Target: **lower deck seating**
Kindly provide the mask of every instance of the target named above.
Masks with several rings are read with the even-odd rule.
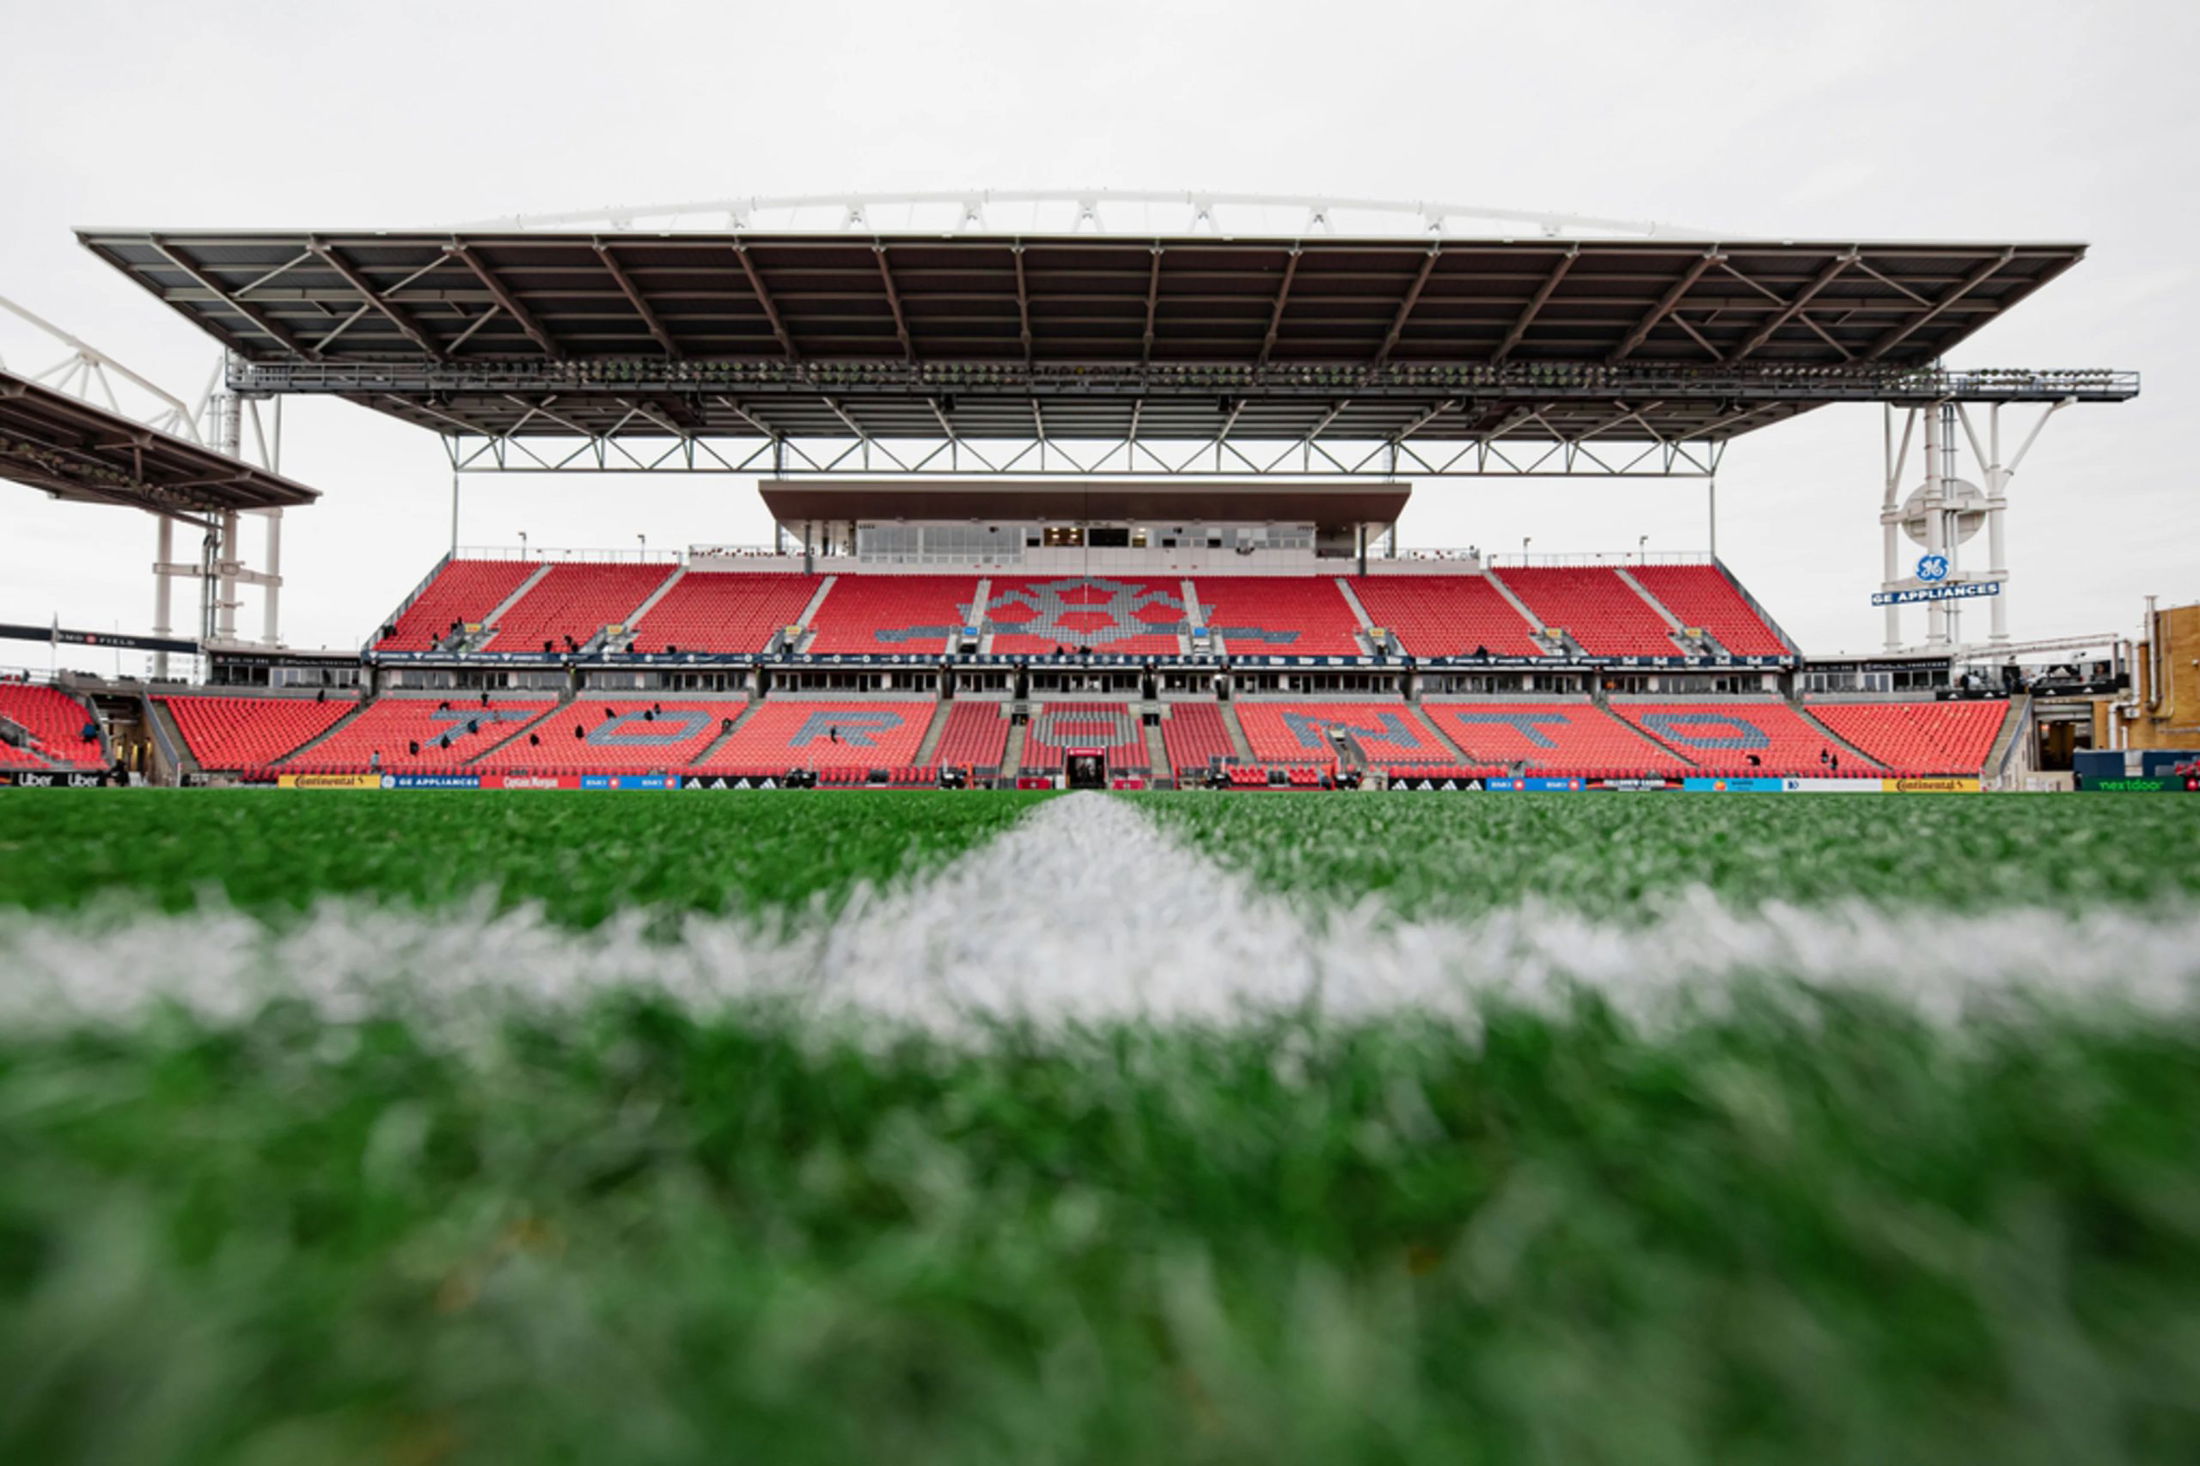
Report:
[[[324,733],[358,706],[356,697],[319,702],[305,699],[243,696],[170,696],[159,699],[173,717],[189,751],[202,769],[224,771],[253,769],[271,765]]]
[[[1613,713],[1682,756],[1702,770],[1724,776],[1815,776],[1837,772],[1877,772],[1878,764],[1843,751],[1828,733],[1783,701],[1734,700],[1717,702],[1663,703],[1614,702]]]
[[[938,765],[959,768],[997,771],[1003,763],[1010,726],[1003,703],[985,701],[961,700],[951,703],[936,757]]]
[[[1368,764],[1379,767],[1455,763],[1457,759],[1411,705],[1403,702],[1238,702],[1233,705],[1255,758],[1263,764],[1332,763],[1337,759],[1332,731],[1343,731]]]
[[[1168,657],[1180,653],[1179,633],[1188,622],[1180,582],[1088,575],[992,579],[983,616],[992,631],[991,651],[1005,655],[1045,655],[1059,648],[1086,648],[1113,655]]]
[[[1373,624],[1395,634],[1405,652],[1423,660],[1471,655],[1479,650],[1495,656],[1540,656],[1543,650],[1532,640],[1530,623],[1485,575],[1395,575],[1361,577],[1352,585]]]
[[[1026,771],[1048,772],[1063,768],[1066,754],[1071,749],[1097,748],[1105,751],[1110,773],[1146,771],[1150,764],[1140,715],[1128,704],[1108,702],[1048,702],[1033,713],[1026,727],[1019,767]]]
[[[1364,656],[1359,639],[1360,621],[1331,576],[1210,576],[1197,579],[1194,586],[1205,624],[1234,656]]]
[[[886,575],[839,573],[812,620],[814,634],[806,650],[816,654],[942,654],[959,628],[970,623],[977,584],[975,576]]]
[[[87,706],[59,688],[40,684],[0,683],[0,715],[24,728],[32,739],[32,751],[56,766],[80,769],[98,768],[105,762],[105,749],[96,735],[88,740],[83,736],[87,725],[96,726],[96,719]]]
[[[493,701],[485,707],[477,700],[386,697],[375,701],[308,753],[281,765],[285,772],[348,772],[376,769],[389,772],[446,771],[458,768],[545,715],[555,705],[548,699]]]
[[[1974,776],[1981,773],[2008,714],[2009,704],[2001,701],[1954,701],[1946,702],[1869,704],[1864,703],[1810,704],[1805,710],[1831,731],[1899,775],[1923,776],[1938,775]]]
[[[482,769],[531,770],[549,767],[580,773],[654,773],[688,768],[748,705],[741,700],[665,702],[637,694],[634,698],[606,697],[575,699],[526,733],[481,759]]]
[[[1507,769],[1520,767],[1524,773],[1613,777],[1685,772],[1690,764],[1584,698],[1575,700],[1509,703],[1424,701],[1422,709],[1476,765]]]
[[[1221,710],[1212,703],[1178,703],[1171,706],[1161,725],[1164,745],[1170,767],[1181,777],[1191,774],[1204,774],[1216,759],[1231,759],[1234,755],[1234,746]]]
[[[772,572],[699,571],[690,569],[637,621],[632,651],[657,655],[670,651],[735,654],[762,652],[774,633],[798,621],[822,580],[819,576]]]
[[[756,706],[701,767],[720,772],[779,774],[793,768],[821,770],[843,768],[882,769],[915,765],[917,752],[939,704],[931,698],[859,701],[768,700]]]

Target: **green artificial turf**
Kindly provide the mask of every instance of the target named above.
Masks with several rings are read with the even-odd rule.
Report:
[[[0,1461],[47,1463],[999,1463],[1762,1463],[1771,1466],[2200,1460],[2200,1022],[2049,992],[1939,1019],[1892,998],[1771,979],[1650,1027],[1589,991],[1534,1010],[1485,999],[1468,1026],[1410,1017],[996,1030],[951,1039],[817,1021],[770,1003],[704,1008],[614,988],[552,1013],[520,1004],[458,1042],[370,1005],[337,1022],[299,1001],[224,1020],[174,1010],[0,1032]],[[59,931],[193,902],[201,888],[278,923],[322,892],[434,906],[491,886],[583,927],[618,909],[770,911],[929,866],[1004,829],[1031,801],[976,795],[183,794],[129,792],[0,797],[0,902]],[[1467,916],[1532,898],[1612,917],[1701,883],[1733,903],[1856,901],[1893,908],[2190,909],[2200,858],[2180,800],[1287,795],[1141,797],[1138,806],[1298,903],[1374,898],[1419,915]]]
[[[2200,895],[2200,801],[2067,798],[2030,795],[1912,795],[1338,794],[1279,792],[1240,796],[1186,793],[1138,795],[1141,804],[1213,858],[1245,867],[1264,884],[1310,900],[1350,903],[1374,892],[1405,915],[1470,916],[1532,900],[1611,919],[1639,918],[1691,887],[1704,886],[1730,904],[1860,902],[1967,912],[2030,904],[2072,912],[2101,906],[2189,900]]]
[[[941,792],[873,794],[822,791],[795,796],[683,793],[460,792],[123,790],[115,791],[10,791],[0,802],[0,903],[44,911],[100,901],[152,902],[167,910],[188,909],[210,892],[245,910],[268,914],[303,908],[320,896],[361,896],[438,905],[497,891],[505,903],[539,902],[558,923],[591,927],[620,909],[720,912],[782,908],[923,868],[999,833],[1044,795],[1002,794],[976,798]]]

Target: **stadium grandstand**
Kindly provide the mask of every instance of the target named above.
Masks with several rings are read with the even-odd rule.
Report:
[[[236,399],[333,395],[441,435],[459,473],[632,469],[753,474],[774,528],[768,545],[694,544],[678,552],[484,549],[454,544],[434,566],[389,567],[414,588],[375,621],[361,615],[359,651],[295,652],[279,643],[272,589],[281,582],[219,549],[204,566],[167,563],[163,574],[198,575],[199,634],[170,639],[165,578],[147,680],[76,676],[0,689],[0,778],[108,767],[164,782],[961,784],[1075,780],[1257,788],[1384,783],[1688,787],[1693,780],[2014,782],[2061,748],[2003,629],[2002,501],[1967,499],[1944,467],[1974,415],[2117,400],[2138,391],[2125,372],[1955,371],[1943,364],[1976,331],[2080,261],[2078,244],[1888,244],[1557,237],[604,232],[533,226],[413,232],[83,230],[86,248],[202,330],[225,351]],[[1710,547],[1700,554],[1407,549],[1398,529],[1415,495],[1483,476],[1540,495],[1557,475],[1709,479],[1730,442],[1833,402],[1875,402],[1919,442],[1924,488],[1898,502],[1890,463],[1883,649],[1867,655],[1809,656]],[[62,393],[4,384],[0,471],[48,492],[142,508],[233,545],[237,516],[310,506],[315,493],[196,440]],[[269,586],[268,635],[255,642],[230,615],[240,582]],[[1995,634],[1963,637],[1964,599],[1990,599]],[[1927,637],[1900,636],[1901,605],[1926,605]],[[139,442],[133,456],[88,431],[96,423]],[[1924,552],[1913,573],[1896,549],[1906,531]],[[180,652],[197,678],[159,675]]]

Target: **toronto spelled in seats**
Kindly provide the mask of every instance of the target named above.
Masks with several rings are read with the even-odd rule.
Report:
[[[715,771],[779,774],[788,769],[876,768],[911,767],[938,704],[932,699],[847,702],[795,700],[763,702],[738,724],[733,734],[702,767]]]
[[[1523,773],[1614,777],[1684,773],[1690,764],[1587,700],[1506,703],[1426,701],[1421,708],[1478,767],[1522,768]]]
[[[1397,635],[1404,651],[1422,659],[1468,655],[1479,649],[1496,656],[1535,656],[1543,654],[1531,637],[1529,621],[1483,575],[1435,576],[1402,575],[1362,577],[1353,586],[1373,624]]]
[[[747,705],[741,701],[663,701],[638,695],[633,698],[615,697],[576,699],[480,761],[480,768],[587,773],[654,773],[687,768]]]
[[[203,769],[224,771],[254,769],[270,765],[324,733],[358,706],[356,697],[322,702],[287,698],[208,696],[172,696],[159,699],[172,714],[190,752]]]
[[[623,624],[674,571],[666,564],[556,564],[495,623],[496,635],[485,649],[500,652],[539,652],[546,641],[561,650],[567,637],[583,645],[609,624]]]
[[[1827,732],[1783,702],[1745,700],[1695,703],[1613,703],[1613,713],[1707,772],[1722,775],[1817,776],[1833,772],[1837,758],[1840,773],[1879,772],[1877,764],[1842,750]]]
[[[378,640],[377,649],[389,651],[432,651],[455,624],[480,623],[517,590],[537,568],[536,564],[511,560],[479,561],[454,559],[444,565],[394,623],[395,632]]]
[[[1356,634],[1360,623],[1332,577],[1212,576],[1197,579],[1194,588],[1210,630],[1220,635],[1232,656],[1364,655]]]
[[[1592,656],[1682,656],[1665,620],[1610,567],[1533,567],[1492,572],[1528,606],[1540,627],[1563,627]]]
[[[799,620],[822,577],[782,573],[701,572],[690,570],[638,621],[632,651],[659,654],[675,648],[682,652],[753,653],[762,651],[774,633]]]
[[[943,652],[951,635],[968,623],[977,584],[972,576],[909,576],[842,574],[835,579],[812,623],[816,635],[807,649],[817,654],[930,654]]]
[[[1235,752],[1223,715],[1216,705],[1208,703],[1178,703],[1171,706],[1161,725],[1165,750],[1170,766],[1181,776],[1205,773],[1215,759],[1230,759]]]
[[[1980,775],[2010,707],[2001,701],[1946,702],[1879,704],[1811,704],[1806,710],[1835,733],[1899,775]]]
[[[1062,769],[1069,750],[1091,748],[1104,750],[1110,772],[1145,771],[1150,763],[1139,714],[1127,704],[1116,702],[1047,702],[1033,713],[1025,730],[1020,766],[1025,771],[1048,772]]]
[[[443,771],[456,769],[544,715],[553,705],[549,700],[493,701],[485,708],[478,699],[454,698],[446,704],[426,698],[383,698],[373,703],[316,747],[282,765],[286,772],[349,772],[373,769],[396,772]]]
[[[1332,763],[1336,759],[1334,733],[1342,731],[1369,764],[1381,767],[1455,763],[1457,756],[1448,751],[1412,705],[1400,702],[1239,702],[1234,707],[1255,758],[1263,764]]]
[[[990,585],[985,617],[993,631],[992,651],[1007,655],[1043,655],[1060,648],[1090,647],[1094,652],[1130,656],[1173,656],[1180,650],[1179,631],[1188,621],[1179,581],[1074,575],[1030,578],[994,578]]]
[[[98,768],[103,760],[103,748],[96,736],[88,741],[83,735],[86,727],[95,721],[89,708],[59,688],[38,684],[0,683],[0,715],[24,728],[30,736],[32,750],[54,764],[70,768]],[[19,766],[36,767],[39,760],[33,759]]]
[[[958,701],[951,704],[936,757],[939,765],[967,769],[998,770],[1003,761],[1010,725],[1001,703],[982,701]]]
[[[1789,651],[1776,632],[1756,613],[1719,568],[1713,565],[1657,565],[1631,568],[1632,576],[1685,626],[1707,630],[1728,651],[1739,656],[1779,656]]]

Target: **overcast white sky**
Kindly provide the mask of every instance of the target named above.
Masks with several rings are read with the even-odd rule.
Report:
[[[1423,198],[1698,224],[1757,237],[2082,239],[2091,258],[1962,349],[1956,365],[2117,366],[2146,373],[2140,400],[2059,415],[2011,487],[2012,632],[2037,637],[2131,627],[2145,593],[2200,600],[2200,523],[2185,432],[2199,357],[2193,257],[2200,193],[2200,8],[2181,3],[1991,4],[1294,3],[621,3],[135,4],[1,0],[0,104],[12,143],[0,153],[0,290],[194,398],[216,348],[74,242],[70,226],[417,226],[606,204],[847,189],[1125,187]],[[410,589],[448,543],[449,476],[439,439],[360,408],[303,398],[288,407],[285,470],[327,493],[287,523],[284,624],[292,645],[353,645]],[[1875,647],[1880,434],[1878,409],[1845,407],[1737,441],[1720,479],[1720,551],[1808,651]],[[764,540],[769,526],[748,479],[469,477],[463,542],[608,547]],[[1703,547],[1701,483],[1425,483],[1403,528],[1407,543],[1563,550]],[[150,624],[152,521],[126,511],[63,505],[0,483],[0,620],[141,629]],[[0,321],[0,354],[18,369],[58,355]],[[44,659],[40,649],[8,643],[0,663]]]

